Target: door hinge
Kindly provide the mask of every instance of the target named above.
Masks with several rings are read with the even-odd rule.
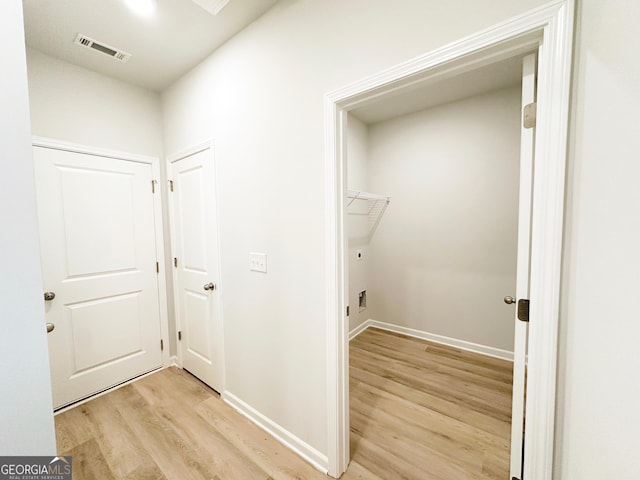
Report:
[[[346,308],[346,316],[349,316],[350,313],[350,309],[348,305]]]
[[[178,266],[178,262],[177,257],[174,257],[173,261],[174,267],[177,267]]]
[[[158,274],[160,270],[159,267],[159,262],[156,261],[156,271]]]
[[[164,350],[164,346],[162,338],[160,341],[160,346],[162,352]]]
[[[153,180],[151,181],[152,189],[152,193],[155,193],[155,187],[157,183],[157,180]]]
[[[536,127],[537,106],[537,102],[533,102],[526,105],[523,110],[523,126],[528,129]]]
[[[519,299],[517,307],[517,315],[518,319],[524,322],[529,322],[529,309],[530,303],[529,299]]]
[[[180,331],[178,331],[178,340],[181,341],[182,337],[182,332]]]
[[[174,184],[173,180],[169,180],[169,185],[171,193],[172,192],[174,191]]]

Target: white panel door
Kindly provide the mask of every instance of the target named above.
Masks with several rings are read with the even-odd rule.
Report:
[[[519,199],[518,238],[516,292],[516,299],[529,299],[530,248],[534,144],[535,128],[521,128],[520,176]],[[518,320],[516,307],[515,324],[512,410],[510,470],[510,478],[522,478],[525,394],[526,384],[526,363],[528,327],[528,323]],[[536,54],[526,56],[523,60],[522,95],[522,107],[535,101],[536,75]]]
[[[150,164],[141,163],[34,146],[36,183],[44,289],[55,293],[55,299],[45,302],[47,322],[56,326],[48,335],[54,406],[58,408],[98,392],[161,366],[159,295],[156,268],[156,250]]]
[[[207,148],[172,162],[171,167],[172,190],[171,197],[174,241],[173,245],[177,318],[179,333],[179,351],[182,367],[202,380],[218,392],[222,391],[224,379],[222,321],[218,285],[219,274],[217,228],[217,214],[212,150]]]

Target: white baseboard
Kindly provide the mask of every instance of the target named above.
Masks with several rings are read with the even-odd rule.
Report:
[[[320,471],[326,475],[328,471],[328,457],[317,450],[290,432],[264,415],[228,391],[222,392],[222,399],[228,404],[255,424],[271,435],[277,440],[303,458]]]
[[[353,340],[353,339],[369,327],[372,320],[367,320],[362,323],[349,332],[349,341]]]
[[[387,323],[371,319],[369,319],[350,332],[349,339],[351,340],[368,328],[373,327],[409,336],[468,351],[509,361],[513,361],[514,353],[510,351],[444,336],[397,325]]]
[[[169,357],[169,366],[175,366],[179,368],[177,355],[173,355]]]

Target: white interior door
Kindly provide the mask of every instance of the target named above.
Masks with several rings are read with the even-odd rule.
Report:
[[[46,302],[46,320],[55,327],[48,335],[54,406],[58,408],[161,366],[161,339],[153,199],[152,194],[152,168],[149,164],[34,146],[36,183],[42,263],[45,290],[55,293],[55,298]]]
[[[205,148],[187,156],[181,157],[171,163],[171,177],[172,191],[171,195],[174,244],[174,259],[176,302],[180,359],[183,367],[219,392],[223,389],[224,378],[222,322],[218,283],[219,276],[217,226],[217,213],[212,148]]]
[[[518,242],[516,292],[516,299],[529,299],[530,247],[533,169],[535,128],[527,128],[521,126],[520,180],[519,199]],[[511,437],[510,478],[522,478],[523,447],[524,435],[524,418],[526,379],[526,364],[528,324],[518,319],[516,307],[515,322],[514,357]],[[530,54],[523,59],[522,98],[523,112],[525,106],[535,101],[536,77],[536,54]]]

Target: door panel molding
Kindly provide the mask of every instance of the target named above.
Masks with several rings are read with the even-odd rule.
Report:
[[[346,191],[346,123],[348,112],[401,89],[437,78],[441,79],[504,59],[539,49],[538,68],[538,114],[536,132],[532,222],[530,295],[531,299],[526,417],[526,440],[524,477],[528,479],[551,478],[553,465],[556,373],[562,237],[569,95],[573,34],[574,0],[556,0],[499,24],[326,94],[324,101],[325,153],[326,276],[327,338],[327,437],[328,473],[337,478],[346,470],[349,461],[348,322],[345,315],[348,298],[348,285],[346,281],[346,243],[344,210]]]
[[[157,194],[153,195],[154,223],[154,232],[156,253],[159,270],[157,277],[159,310],[160,318],[160,333],[165,347],[161,353],[163,367],[170,366],[173,362],[169,349],[169,334],[167,300],[167,280],[165,264],[165,244],[163,230],[162,204],[160,191],[156,190]],[[102,148],[40,136],[32,136],[32,146],[100,157],[141,163],[150,165],[153,178],[160,180],[160,161],[158,157]]]
[[[196,371],[190,372],[223,394],[225,387],[224,342],[224,325],[221,282],[222,276],[220,249],[218,194],[216,164],[213,147],[213,141],[208,141],[187,148],[167,156],[168,179],[173,182],[175,191],[169,193],[171,246],[172,257],[177,258],[177,266],[172,265],[172,274],[174,289],[174,304],[176,323],[177,356],[175,360],[180,368],[185,368],[185,354],[191,355],[194,359],[201,360],[201,367],[214,369],[213,364],[217,361],[219,370],[207,379]],[[177,249],[181,244],[178,237],[177,203],[180,185],[178,178],[174,178],[173,169],[181,162],[202,153],[206,154],[210,164],[204,168],[202,175],[211,177],[213,190],[211,194],[214,206],[207,219],[213,223],[213,235],[215,245],[204,245],[214,252],[198,252],[203,255],[212,253],[214,265],[209,271],[201,266],[188,264],[188,258],[180,258]],[[186,288],[191,299],[209,299],[212,303],[212,324],[191,324],[192,327],[198,329],[202,335],[210,335],[209,343],[219,334],[218,343],[203,345],[197,338],[191,342],[187,332],[190,322],[182,316],[181,311],[187,307],[185,299],[181,299],[181,286]],[[197,277],[203,275],[202,282],[193,284],[188,288],[180,282],[179,273],[181,269],[187,274]],[[215,289],[208,291],[203,289],[204,284],[209,282],[215,283]],[[198,168],[187,168],[186,172],[196,171]],[[216,385],[211,385],[213,378],[218,378]],[[178,331],[182,331],[182,339],[178,340]],[[195,349],[189,348],[191,344],[200,345]],[[206,261],[208,258],[196,258],[195,260]],[[207,231],[203,231],[202,235],[207,235]],[[189,305],[193,308],[193,302]]]

